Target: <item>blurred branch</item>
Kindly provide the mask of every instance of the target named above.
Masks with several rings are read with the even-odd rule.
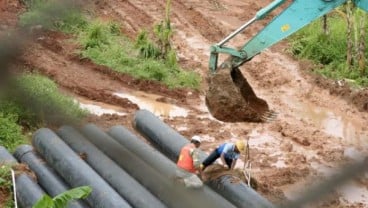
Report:
[[[278,207],[282,208],[296,208],[301,207],[321,201],[324,198],[334,190],[338,188],[347,182],[364,174],[368,169],[368,159],[366,159],[355,163],[347,165],[341,168],[338,173],[332,176],[318,184],[304,191],[304,193],[300,195],[300,197],[295,200]]]

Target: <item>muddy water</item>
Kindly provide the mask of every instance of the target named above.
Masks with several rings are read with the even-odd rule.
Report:
[[[364,126],[360,123],[353,120],[346,114],[334,112],[334,109],[329,109],[315,106],[314,104],[305,102],[301,103],[294,99],[288,97],[288,104],[295,108],[294,114],[298,117],[302,118],[312,123],[324,132],[337,138],[338,138],[341,144],[349,146],[344,149],[344,156],[355,161],[360,160],[365,157],[365,154],[359,150],[367,149],[368,145],[368,135],[363,132]],[[342,204],[360,203],[367,204],[368,202],[368,188],[354,181],[351,181],[336,190],[340,197],[339,199]],[[311,165],[318,173],[327,177],[336,173],[337,169],[316,162],[312,162]],[[298,193],[295,191],[305,186],[305,182],[301,182],[293,185],[285,190],[285,195],[290,199],[295,198]]]
[[[318,107],[311,103],[302,103],[292,99],[288,98],[289,102],[288,103],[296,108],[295,112],[296,116],[307,120],[311,122],[318,128],[322,130],[326,133],[341,139],[344,144],[351,144],[368,147],[368,135],[363,133],[362,130],[364,127],[362,124],[351,119],[345,114],[338,114],[333,111],[333,109]]]
[[[76,97],[74,101],[77,102],[82,109],[86,110],[92,114],[100,116],[104,114],[109,114],[126,115],[126,113],[124,113],[124,109],[117,107],[113,105],[109,105],[104,103],[98,102],[93,101],[85,99],[80,97]]]
[[[158,95],[150,94],[138,91],[133,91],[129,93],[114,93],[116,96],[127,99],[139,106],[140,109],[144,109],[149,111],[153,113],[157,116],[164,117],[176,117],[181,116],[185,117],[188,115],[188,111],[186,109],[178,107],[177,106],[162,102],[158,101],[158,99],[162,98],[162,97]]]

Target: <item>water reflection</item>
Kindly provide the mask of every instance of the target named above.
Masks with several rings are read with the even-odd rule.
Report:
[[[126,93],[115,93],[113,94],[119,97],[124,98],[125,98],[138,105],[140,109],[144,109],[149,111],[153,113],[157,116],[176,117],[181,116],[186,117],[188,114],[187,110],[183,108],[178,107],[174,105],[169,104],[157,101],[158,99],[162,98],[162,97],[158,95],[150,94],[138,91],[134,92]]]

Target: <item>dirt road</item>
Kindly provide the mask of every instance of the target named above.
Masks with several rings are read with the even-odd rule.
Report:
[[[267,101],[270,107],[278,113],[277,119],[269,123],[225,123],[212,118],[204,103],[204,94],[207,87],[206,79],[210,45],[219,41],[251,17],[261,8],[271,1],[230,0],[178,0],[172,1],[171,18],[174,29],[173,44],[177,51],[182,65],[199,73],[204,77],[200,91],[170,90],[159,84],[147,81],[137,81],[128,76],[115,74],[108,68],[96,65],[87,60],[80,60],[72,51],[77,47],[67,41],[68,36],[53,32],[41,35],[26,52],[22,60],[28,66],[54,79],[63,91],[73,96],[86,108],[93,109],[96,114],[102,114],[108,110],[114,113],[100,116],[92,116],[87,120],[103,127],[109,127],[115,124],[123,124],[130,128],[135,109],[144,108],[152,111],[181,133],[189,138],[194,135],[202,136],[205,141],[202,147],[205,151],[210,151],[222,142],[244,137],[247,132],[251,134],[250,144],[253,169],[253,176],[258,180],[260,193],[273,202],[287,198],[292,199],[310,183],[319,181],[334,172],[334,168],[340,164],[357,160],[368,153],[368,116],[367,112],[368,95],[367,91],[352,91],[345,87],[331,81],[327,81],[309,74],[309,63],[296,61],[286,53],[287,43],[281,42],[257,56],[241,68],[257,95]],[[165,12],[165,1],[153,0],[95,0],[94,6],[101,18],[118,21],[122,25],[123,31],[133,39],[141,29],[150,27],[155,23],[163,19]],[[368,207],[368,176],[351,182],[346,187],[338,189],[330,200],[321,207]],[[260,28],[266,24],[266,20],[251,28],[230,44],[240,46]],[[14,24],[10,19],[2,25]],[[9,11],[12,15],[22,9]],[[0,6],[1,11],[11,7]],[[1,1],[3,5],[11,4],[7,1]],[[240,162],[237,167],[243,167]]]

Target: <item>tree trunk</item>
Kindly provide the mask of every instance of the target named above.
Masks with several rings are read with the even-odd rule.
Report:
[[[353,63],[353,46],[354,42],[353,33],[353,24],[354,24],[352,12],[352,4],[349,0],[346,6],[347,22],[347,66],[350,70]]]
[[[327,19],[327,15],[324,15],[323,18],[323,31],[325,35],[328,35],[328,28]]]
[[[363,75],[365,74],[365,67],[366,63],[365,56],[365,33],[366,35],[365,23],[367,16],[365,13],[362,13],[360,17],[360,21],[359,28],[360,26],[359,43],[358,60],[359,68],[362,76]]]

